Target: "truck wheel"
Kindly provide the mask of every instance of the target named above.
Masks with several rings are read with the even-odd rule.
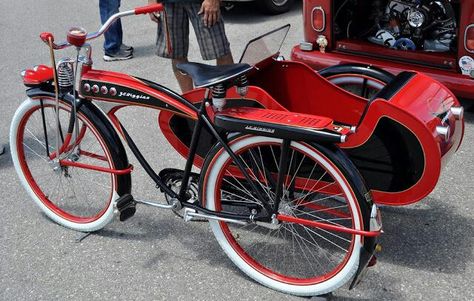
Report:
[[[294,0],[257,0],[259,6],[262,11],[267,14],[275,15],[287,12],[290,10],[294,2]]]

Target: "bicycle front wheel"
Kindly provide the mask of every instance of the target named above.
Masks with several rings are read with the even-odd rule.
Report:
[[[302,221],[315,221],[358,230],[364,230],[364,219],[369,209],[363,197],[366,192],[365,187],[357,187],[349,177],[358,177],[357,170],[349,170],[351,165],[345,164],[342,152],[328,149],[318,145],[292,141],[288,158],[288,171],[284,178],[283,195],[277,213],[296,218],[301,222],[281,222],[274,228],[261,226],[252,223],[244,226],[220,221],[210,221],[211,228],[220,245],[228,256],[239,268],[256,281],[277,290],[296,295],[318,295],[330,292],[348,282],[355,273],[358,267],[362,236],[307,226]],[[263,206],[236,164],[222,147],[216,147],[206,161],[203,170],[201,198],[207,209],[234,213],[251,215],[263,210]],[[229,143],[232,149],[242,161],[248,174],[269,200],[274,199],[282,144],[282,139],[254,136],[243,136],[235,139]]]
[[[66,135],[72,108],[68,101],[61,100],[59,110],[60,129],[57,131],[55,101],[49,98],[39,99],[28,99],[21,104],[12,121],[10,132],[10,143],[13,162],[22,184],[35,202],[47,216],[56,222],[66,227],[81,231],[94,231],[101,228],[111,221],[114,214],[114,200],[123,193],[127,193],[130,189],[130,175],[119,175],[71,166],[62,166],[51,159],[55,157],[57,145],[56,136],[63,143]],[[120,148],[120,142],[98,118],[98,114],[90,103],[80,107],[78,114],[79,129],[77,146],[66,159],[77,163],[91,165],[109,169],[121,169],[129,165]]]

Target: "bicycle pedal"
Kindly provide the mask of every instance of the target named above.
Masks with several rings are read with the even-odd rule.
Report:
[[[119,220],[121,221],[125,221],[130,218],[135,214],[136,210],[136,202],[131,194],[126,194],[122,196],[116,201],[116,207],[119,212]]]

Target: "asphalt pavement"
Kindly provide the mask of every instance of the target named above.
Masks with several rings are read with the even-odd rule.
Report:
[[[254,282],[237,269],[221,250],[206,223],[185,223],[170,212],[140,207],[132,219],[124,223],[115,221],[104,229],[81,240],[82,234],[64,228],[50,221],[29,198],[19,182],[10,158],[8,143],[9,124],[16,108],[25,99],[24,88],[19,74],[22,69],[39,64],[48,64],[48,50],[38,37],[40,31],[54,32],[57,40],[63,40],[67,29],[73,25],[79,25],[92,32],[99,27],[98,1],[46,0],[4,0],[0,14],[0,75],[3,80],[0,95],[0,142],[6,145],[6,154],[0,156],[0,205],[1,217],[0,246],[0,300],[305,300],[273,291]],[[350,292],[346,286],[334,292],[329,300],[474,300],[474,142],[474,114],[466,113],[466,133],[462,147],[443,172],[436,189],[425,199],[418,204],[401,208],[382,208],[385,233],[381,238],[383,250],[378,257],[378,264],[369,270],[362,283]],[[106,63],[102,60],[101,40],[93,41],[95,67],[134,74],[177,90],[168,60],[154,56],[156,28],[146,15],[123,19],[125,42],[135,48],[135,58],[129,61]],[[302,40],[301,3],[288,13],[278,16],[263,16],[251,5],[244,5],[224,14],[231,46],[235,57],[239,56],[247,40],[283,24],[291,23],[292,28],[281,52],[288,57],[291,46]],[[171,148],[158,130],[156,112],[140,109],[130,109],[120,115],[129,131],[157,171],[165,167],[181,168],[185,163]],[[140,167],[133,174],[133,194],[140,198],[154,200],[163,198]],[[147,1],[123,1],[122,11],[141,5]],[[200,61],[198,48],[193,37],[190,59]]]

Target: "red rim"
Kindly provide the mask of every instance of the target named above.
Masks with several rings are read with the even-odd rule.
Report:
[[[117,185],[115,177],[111,175],[113,185],[107,202],[102,210],[92,217],[84,217],[73,215],[59,208],[47,198],[34,179],[31,173],[25,158],[25,154],[22,146],[23,142],[25,126],[31,115],[41,107],[38,105],[30,109],[23,117],[19,125],[18,130],[17,138],[16,140],[18,157],[21,169],[29,185],[35,194],[46,207],[62,218],[75,223],[80,223],[82,224],[94,222],[103,216],[109,207],[113,196],[113,188]],[[100,136],[93,127],[90,127],[90,122],[87,122],[88,128],[92,132],[106,154],[108,158],[112,158],[108,150],[104,141],[100,139]],[[79,113],[82,121],[87,120],[83,114]],[[113,166],[110,167],[114,169],[113,161],[109,159],[108,163]],[[44,104],[45,108],[53,106],[52,105]],[[62,110],[67,110],[63,107],[61,107]]]
[[[270,278],[277,281],[289,284],[305,286],[306,285],[314,285],[328,280],[340,272],[346,265],[353,252],[355,239],[353,234],[351,237],[351,242],[349,247],[343,260],[334,268],[330,272],[323,275],[310,278],[297,278],[284,275],[271,270],[259,263],[243,249],[235,239],[226,223],[224,222],[219,222],[221,228],[227,240],[235,251],[247,264],[251,265],[253,269]],[[222,168],[219,172],[217,179],[215,194],[214,198],[215,198],[216,211],[222,210],[219,194],[224,173],[227,168]],[[356,200],[354,193],[344,177],[340,172],[338,168],[320,152],[307,144],[302,144],[314,151],[326,160],[337,172],[351,192],[353,199]],[[278,143],[271,143],[263,142],[246,146],[245,149],[240,150],[235,154],[240,154],[251,148],[263,145],[281,145]],[[227,167],[232,160],[229,156],[223,166]],[[214,158],[219,157],[223,150],[220,150]],[[209,166],[211,169],[215,161],[215,159],[214,159]],[[307,156],[308,154],[299,149],[297,150]],[[354,221],[353,217],[351,216],[351,222],[353,228]],[[357,212],[360,221],[360,212]],[[205,182],[205,188],[207,183],[207,176]],[[340,189],[341,189],[340,184],[336,182]],[[324,170],[328,171],[325,167]]]

